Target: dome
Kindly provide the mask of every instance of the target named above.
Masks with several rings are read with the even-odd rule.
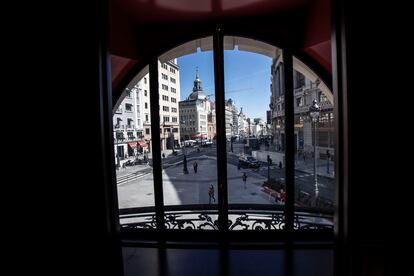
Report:
[[[203,91],[195,91],[191,93],[188,98],[190,100],[196,100],[198,99],[203,100],[207,97],[206,96]]]

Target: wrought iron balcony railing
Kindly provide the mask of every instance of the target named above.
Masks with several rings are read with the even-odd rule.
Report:
[[[249,205],[230,205],[228,213],[228,224],[229,230],[280,230],[284,229],[285,223],[283,206]],[[165,213],[164,220],[166,229],[206,230],[218,230],[218,213],[217,206],[211,205],[184,205],[179,206],[165,206]],[[333,214],[325,210],[310,208],[297,208],[294,217],[294,228],[299,230],[312,229],[316,230],[321,229],[333,229]],[[140,208],[120,209],[120,215],[121,227],[124,229],[156,229],[156,217],[154,208],[148,207]]]

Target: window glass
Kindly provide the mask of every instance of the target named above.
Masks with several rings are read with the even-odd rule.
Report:
[[[211,47],[202,45],[212,45],[212,37],[200,39],[201,48],[195,48],[188,54],[177,56],[174,49],[160,57],[160,65],[164,62],[169,66],[159,66],[159,75],[165,74],[168,78],[159,77],[159,85],[163,94],[172,99],[168,103],[169,108],[160,110],[161,135],[161,151],[165,213],[178,214],[182,221],[189,222],[188,226],[193,229],[214,230],[218,226],[213,222],[217,220],[217,168],[215,98],[213,54]],[[175,227],[173,222],[166,221],[167,226]],[[162,89],[167,85],[171,88],[169,92]],[[164,100],[163,104],[168,105]],[[185,216],[181,211],[186,212]],[[203,210],[202,215],[199,210]]]
[[[114,109],[113,122],[115,160],[118,198],[119,206],[121,217],[121,224],[139,221],[138,217],[131,216],[127,215],[129,210],[136,208],[143,208],[147,210],[153,210],[154,204],[154,198],[151,137],[150,130],[151,126],[149,104],[149,94],[143,92],[149,91],[149,77],[147,71],[144,69],[130,82],[122,94]],[[131,108],[134,106],[145,106],[145,110]],[[126,97],[129,93],[130,97]]]
[[[229,218],[232,222],[230,230],[278,229],[282,227],[285,194],[284,189],[284,120],[280,119],[284,112],[276,108],[282,103],[284,96],[284,88],[281,81],[283,68],[276,58],[283,54],[280,49],[264,43],[250,39],[237,37],[224,37],[225,104],[225,122],[227,147],[227,170],[229,213]],[[268,209],[276,211],[258,220],[255,212],[236,212],[240,209],[245,210],[253,208],[258,210]],[[271,84],[274,78],[275,84]]]
[[[294,127],[295,132],[294,136],[295,156],[295,214],[302,218],[296,228],[333,227],[333,208],[335,200],[335,175],[333,158],[335,154],[334,141],[334,122],[333,111],[334,105],[332,92],[328,88],[312,70],[297,58],[293,58],[295,88],[294,93],[294,98],[302,104],[295,105],[294,112],[295,116]],[[309,214],[310,209],[312,212],[312,224],[306,223],[306,221],[310,221]],[[320,216],[314,217],[316,213],[322,214]]]

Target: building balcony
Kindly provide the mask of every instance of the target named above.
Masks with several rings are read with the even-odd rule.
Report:
[[[301,88],[295,88],[294,90],[294,94],[297,95],[303,94],[305,90],[304,87],[299,87]]]
[[[129,142],[136,142],[142,138],[138,138],[134,136],[129,136],[127,137],[123,136],[125,137],[120,137],[116,138],[115,136],[114,141],[115,145],[120,144],[126,143]]]
[[[228,226],[230,231],[245,230],[283,230],[285,224],[284,205],[271,206],[230,204],[228,214]],[[182,205],[178,206],[165,206],[165,213],[164,220],[166,229],[205,230],[218,230],[218,213],[217,206],[207,205]],[[296,211],[294,217],[294,230],[317,230],[333,232],[333,212],[328,212],[325,210],[315,210],[315,208],[296,207]],[[127,232],[133,229],[156,229],[156,216],[154,207],[136,208],[120,209],[120,219],[122,230]]]

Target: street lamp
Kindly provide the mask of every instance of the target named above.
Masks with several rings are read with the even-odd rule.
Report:
[[[230,124],[231,137],[230,138],[231,148],[231,152],[233,152],[233,124]]]
[[[317,146],[316,142],[317,136],[317,125],[318,119],[320,115],[320,108],[317,103],[316,99],[314,99],[312,104],[309,109],[309,114],[314,124],[314,176],[315,196],[315,201],[314,203],[316,207],[316,205],[319,194],[319,192],[317,180]]]
[[[270,165],[272,164],[272,160],[268,154],[267,156],[268,170],[268,176],[267,174],[268,182],[269,183],[270,181]]]
[[[327,159],[327,174],[329,174],[329,164],[330,154],[329,150],[326,151]]]
[[[184,174],[188,174],[187,161],[186,155],[186,151],[185,134],[184,137],[184,143],[182,148],[183,154],[183,170]],[[181,119],[180,123],[185,126],[186,121],[182,120]]]
[[[172,146],[172,152],[174,156],[175,153],[175,148],[174,150],[175,146],[175,139],[173,130],[174,130],[173,126],[171,126],[170,129],[170,133],[172,141],[171,140]]]

